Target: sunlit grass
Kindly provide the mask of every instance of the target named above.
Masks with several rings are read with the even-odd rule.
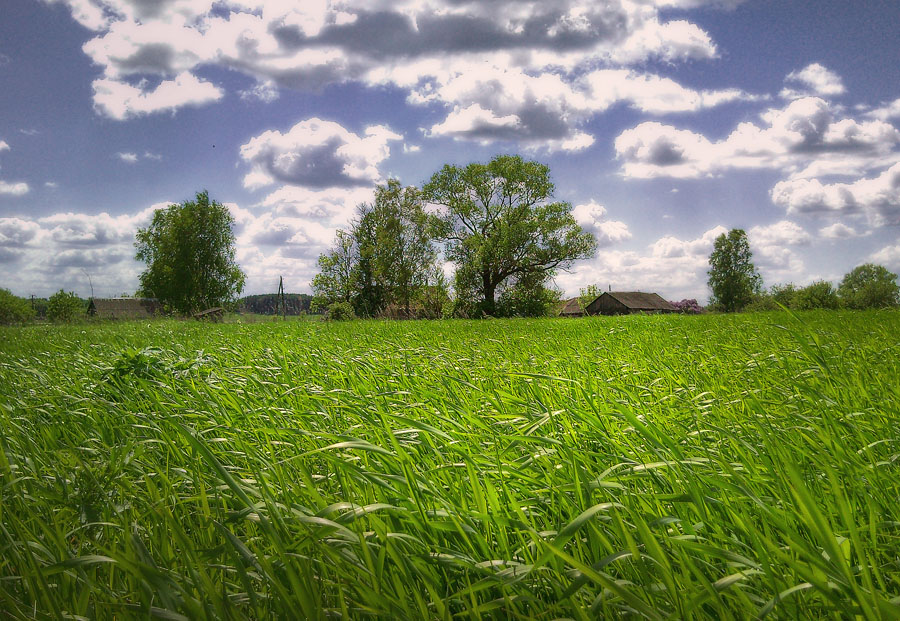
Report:
[[[900,601],[900,313],[774,314],[739,316],[677,316],[465,322],[277,322],[248,325],[166,322],[0,330],[0,608],[13,617],[310,618],[591,618],[635,615],[650,618],[899,618]]]

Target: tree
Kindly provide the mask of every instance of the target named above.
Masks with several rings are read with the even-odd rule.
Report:
[[[24,323],[34,317],[35,311],[31,306],[27,300],[18,297],[14,295],[7,289],[0,289],[0,324],[5,324]]]
[[[317,263],[319,268],[319,273],[312,279],[311,286],[314,293],[313,310],[327,307],[337,302],[350,303],[354,294],[354,268],[356,264],[355,251],[355,243],[353,235],[340,229],[336,233],[334,245],[330,251],[319,256]]]
[[[245,275],[235,261],[234,237],[233,230],[234,220],[228,209],[216,201],[210,200],[207,191],[198,192],[194,200],[156,210],[149,227],[138,230],[136,237],[137,259],[146,263],[148,268],[140,275],[141,292],[145,295],[158,298],[160,302],[178,312],[186,314],[205,308],[230,304],[243,290]]]
[[[604,292],[598,284],[591,284],[585,287],[584,287],[579,290],[579,303],[582,310],[583,311]]]
[[[349,231],[339,230],[333,248],[319,257],[319,274],[311,281],[319,306],[327,306],[335,302],[351,302],[357,316],[377,316],[390,304],[396,304],[403,308],[406,316],[410,316],[410,305],[418,299],[434,274],[436,255],[432,243],[429,220],[424,210],[420,192],[414,187],[403,187],[397,180],[391,180],[385,185],[376,187],[374,203],[358,205],[358,218],[351,224]]]
[[[900,303],[900,288],[897,284],[897,275],[880,265],[868,263],[857,267],[844,276],[838,288],[838,295],[845,306],[856,309],[895,307]]]
[[[714,241],[714,249],[709,259],[708,284],[712,292],[712,302],[727,312],[739,311],[752,301],[754,295],[760,293],[762,280],[752,261],[752,255],[746,233],[741,229],[733,229],[726,234],[722,234]]]
[[[446,164],[423,188],[424,199],[443,208],[436,225],[437,237],[446,243],[446,256],[462,271],[460,283],[467,287],[478,284],[478,305],[483,312],[492,315],[496,313],[495,293],[507,279],[534,278],[538,273],[549,277],[556,269],[567,269],[575,260],[590,258],[596,250],[596,240],[575,222],[569,202],[551,202],[554,189],[547,166],[515,156],[496,156],[489,164],[472,163],[463,168]]]
[[[81,299],[73,292],[66,292],[61,289],[48,299],[47,318],[56,322],[70,322],[77,318],[84,313],[85,309]]]
[[[373,265],[375,278],[383,287],[388,301],[402,306],[408,317],[411,302],[428,284],[429,278],[432,274],[436,257],[420,191],[414,187],[403,188],[397,180],[390,180],[387,185],[378,187],[370,215],[373,220],[375,246],[372,250]]]

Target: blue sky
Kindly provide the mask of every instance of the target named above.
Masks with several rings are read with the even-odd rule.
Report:
[[[670,299],[707,298],[706,264],[715,236],[732,227],[745,228],[766,285],[838,279],[857,264],[872,261],[900,269],[900,2],[882,1],[688,0],[533,1],[523,0],[303,0],[11,0],[4,3],[0,35],[0,285],[20,295],[47,295],[60,288],[106,296],[135,291],[141,264],[134,262],[133,237],[155,208],[192,198],[201,189],[229,207],[235,217],[239,261],[248,275],[246,293],[272,292],[283,274],[288,291],[308,292],[317,259],[377,184],[391,177],[419,186],[445,163],[485,162],[498,153],[517,153],[550,165],[559,198],[571,202],[577,220],[599,238],[598,256],[555,278],[567,295],[588,284],[655,291]]]

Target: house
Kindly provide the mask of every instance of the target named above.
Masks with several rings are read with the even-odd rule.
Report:
[[[576,317],[582,317],[585,313],[579,297],[575,297],[563,302],[560,308],[558,315],[561,317],[567,317],[571,318]]]
[[[157,300],[152,298],[91,298],[88,307],[88,315],[102,319],[144,319],[153,317],[161,312],[161,306]]]
[[[609,315],[639,313],[667,313],[678,312],[675,307],[655,293],[633,292],[605,292],[585,307],[585,313],[589,315]]]

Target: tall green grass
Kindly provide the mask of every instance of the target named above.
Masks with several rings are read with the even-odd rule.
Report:
[[[12,618],[417,618],[456,619],[644,617],[649,618],[900,618],[900,315],[894,313],[760,314],[756,315],[334,324],[315,322],[207,325],[178,322],[0,330],[0,609]]]

